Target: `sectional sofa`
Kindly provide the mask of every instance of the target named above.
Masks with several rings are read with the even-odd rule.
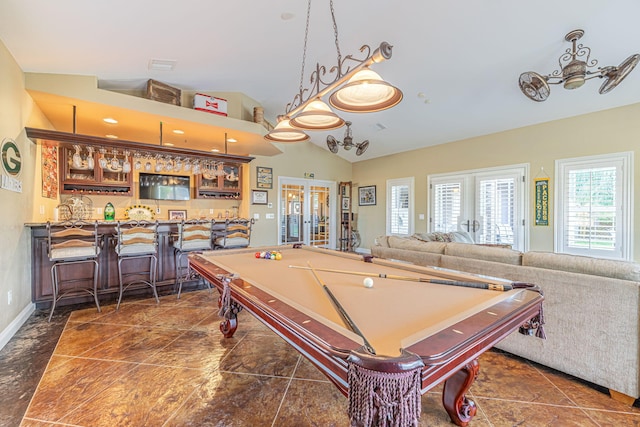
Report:
[[[523,253],[506,247],[475,245],[465,233],[444,234],[417,234],[411,237],[384,236],[377,238],[370,252],[375,257],[400,260],[426,266],[434,266],[537,284],[542,288],[545,297],[544,308],[546,341],[514,333],[499,344],[498,348],[609,389],[612,397],[630,403],[640,396],[640,314],[640,263],[617,261],[554,253],[532,251]]]

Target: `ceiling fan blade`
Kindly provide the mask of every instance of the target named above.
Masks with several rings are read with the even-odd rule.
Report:
[[[327,145],[330,151],[335,154],[338,152],[338,144],[334,137],[330,135],[327,138]]]
[[[606,80],[601,86],[599,90],[599,94],[604,94],[609,92],[615,88],[618,84],[622,82],[627,75],[633,70],[640,60],[640,54],[634,54],[629,57],[624,61],[617,67],[613,67],[612,71],[605,72]]]
[[[363,154],[367,149],[369,145],[369,141],[367,140],[366,140],[361,143],[357,145],[356,155],[359,156]]]
[[[545,78],[538,73],[529,71],[521,74],[519,78],[519,86],[522,92],[529,98],[534,101],[539,102],[545,101],[548,97],[550,93],[549,87]]]

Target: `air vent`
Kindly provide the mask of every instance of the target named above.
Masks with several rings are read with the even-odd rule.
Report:
[[[177,61],[173,60],[163,60],[153,59],[149,61],[149,67],[148,65],[149,70],[160,71],[172,71],[176,65]]]

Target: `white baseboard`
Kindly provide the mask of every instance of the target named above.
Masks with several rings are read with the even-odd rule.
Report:
[[[31,303],[24,308],[19,314],[0,334],[0,351],[17,332],[23,324],[27,321],[30,316],[35,310],[35,304]]]

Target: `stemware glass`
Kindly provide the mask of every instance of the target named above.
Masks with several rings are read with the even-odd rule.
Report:
[[[130,153],[128,150],[124,150],[124,161],[122,167],[122,169],[123,173],[127,173],[131,172],[131,164],[129,160]]]
[[[180,172],[183,166],[182,158],[178,157],[175,159],[174,166],[175,173],[176,172]]]
[[[107,163],[106,154],[107,150],[105,148],[101,147],[99,150],[99,151],[101,155],[99,159],[99,164],[100,168],[104,169],[107,167]]]
[[[118,153],[118,151],[115,147],[114,149],[112,149],[113,158],[110,161],[110,169],[114,170],[112,171],[118,171],[116,170],[120,169],[120,163],[117,157]]]
[[[74,145],[73,147],[75,151],[75,152],[72,157],[72,163],[74,168],[78,169],[82,167],[82,159],[80,153],[81,147],[78,145]]]
[[[86,148],[88,152],[87,157],[87,166],[89,170],[94,170],[95,166],[94,153],[94,147],[90,146]]]
[[[161,172],[164,166],[164,163],[161,155],[157,155],[156,157],[155,172]]]
[[[134,169],[136,170],[140,170],[142,167],[141,156],[139,152],[134,152],[133,159],[134,157]]]

